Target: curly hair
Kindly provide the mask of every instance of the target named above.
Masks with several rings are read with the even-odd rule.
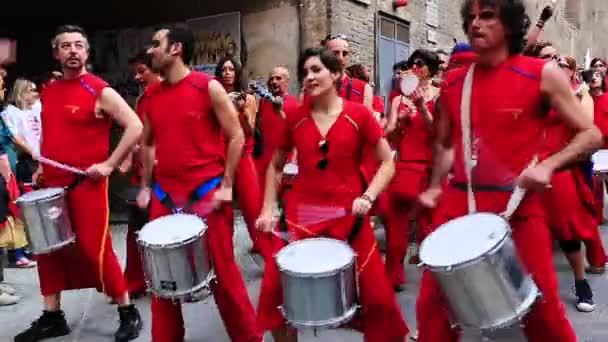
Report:
[[[363,64],[355,64],[346,68],[345,72],[349,77],[361,80],[366,82],[370,82],[369,77],[366,72],[365,67]]]
[[[531,57],[539,58],[542,50],[547,47],[553,47],[553,43],[546,41],[542,41],[544,42],[538,42],[526,48],[523,52],[524,55]]]
[[[471,22],[470,16],[474,2],[477,2],[480,7],[491,7],[498,10],[501,22],[505,27],[508,34],[507,38],[509,47],[510,54],[518,54],[522,52],[526,44],[526,36],[531,23],[524,4],[523,0],[465,0],[461,9],[461,15],[463,22],[463,29],[466,34]]]
[[[224,66],[227,62],[231,62],[233,64],[235,73],[234,85],[233,86],[235,91],[239,92],[244,90],[246,87],[247,81],[243,71],[243,67],[234,57],[230,56],[226,56],[219,60],[216,66],[215,70],[214,75],[217,80],[221,81],[223,77],[223,70]]]

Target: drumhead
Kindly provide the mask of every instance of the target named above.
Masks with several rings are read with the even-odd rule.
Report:
[[[310,274],[310,275],[327,273],[347,266],[353,261],[355,254],[351,247],[343,241],[327,238],[311,238],[294,242],[281,249],[276,256],[276,260],[279,268],[296,273]]]
[[[461,217],[450,221],[442,225],[422,242],[420,249],[420,259],[426,265],[432,267],[444,267],[453,266],[475,260],[494,248],[508,233],[508,224],[504,219],[497,215],[489,213],[478,213]]]
[[[592,155],[593,167],[595,172],[598,173],[608,173],[608,150],[604,149],[598,151]]]
[[[30,202],[37,201],[49,198],[55,197],[61,194],[65,191],[64,188],[58,187],[50,187],[52,188],[47,188],[34,191],[24,194],[17,199],[17,202]]]
[[[175,214],[158,218],[149,222],[140,230],[138,238],[144,245],[155,246],[162,246],[174,244],[186,241],[192,238],[199,236],[207,227],[204,221],[196,215],[184,214]]]

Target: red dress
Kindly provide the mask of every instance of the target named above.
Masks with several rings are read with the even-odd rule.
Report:
[[[127,290],[121,268],[112,248],[109,225],[108,180],[94,181],[88,179],[66,194],[73,228],[76,235],[76,243],[52,253],[38,256],[38,268],[42,295],[56,294],[63,290],[77,289],[94,287],[114,298],[122,296]],[[97,98],[108,84],[100,78],[88,73],[76,79],[56,81],[49,85],[43,93],[42,100],[42,131],[41,154],[46,157],[84,170],[94,164],[104,162],[109,155],[110,130],[112,123],[110,118],[96,113]],[[66,187],[76,178],[73,174],[43,164],[44,187]]]
[[[387,244],[386,265],[388,277],[394,285],[401,285],[405,283],[404,261],[409,243],[409,221],[415,218],[419,229],[418,236],[423,236],[425,232],[429,230],[430,221],[429,210],[423,210],[413,216],[411,211],[415,208],[418,195],[427,188],[432,164],[432,151],[431,130],[424,121],[421,113],[414,111],[402,101],[397,112],[406,113],[404,118],[400,119],[397,133],[399,137],[396,167],[396,173],[387,191],[388,195],[388,205],[386,217],[386,235]],[[428,101],[426,106],[430,114],[434,111],[434,101]]]
[[[214,114],[208,91],[208,86],[211,79],[207,74],[193,72],[175,84],[160,83],[149,87],[146,92],[150,95],[148,117],[152,129],[156,152],[157,164],[154,172],[156,181],[178,206],[184,205],[193,191],[205,182],[224,174],[225,154],[226,147],[220,125]],[[234,258],[232,238],[233,234],[233,214],[231,204],[225,203],[220,208],[205,215],[204,210],[216,190],[212,190],[188,211],[204,216],[208,226],[208,250],[211,256],[218,281],[213,293],[221,316],[231,340],[240,342],[261,341],[262,337],[256,326],[254,310],[248,297],[244,282]],[[181,341],[185,338],[181,305],[153,296],[152,303],[152,334],[154,342]],[[170,210],[161,204],[157,198],[153,197],[150,209],[150,219],[171,214]]]
[[[343,217],[327,219],[321,222],[309,224],[303,223],[308,219],[307,208],[314,206],[350,210],[354,200],[364,192],[364,186],[360,177],[361,152],[364,148],[376,145],[382,136],[382,131],[371,112],[362,105],[345,101],[343,110],[324,138],[320,133],[311,115],[310,106],[301,106],[295,114],[287,118],[287,129],[281,145],[284,151],[291,151],[295,146],[298,156],[299,173],[294,181],[286,209],[286,215],[290,237],[295,240],[311,237],[322,236],[346,240],[350,233],[354,222],[354,217],[349,215]],[[394,341],[405,336],[409,330],[403,320],[393,291],[386,278],[381,258],[368,220],[364,220],[363,227],[351,245],[357,254],[357,265],[359,277],[359,296],[362,308],[359,313],[362,320],[362,328],[366,342]],[[285,325],[285,320],[277,308],[282,302],[282,292],[280,284],[280,275],[274,258],[271,263],[266,264],[258,308],[258,321],[263,330],[275,330]],[[324,139],[328,142],[326,154],[319,147],[319,142]],[[328,163],[323,171],[317,165],[323,157]]]
[[[478,160],[472,176],[478,212],[502,213],[511,194],[506,188],[512,187],[516,178],[541,150],[542,136],[546,119],[542,112],[540,86],[544,62],[514,54],[496,68],[485,68],[478,66],[475,71],[471,102],[471,113],[473,156]],[[531,274],[544,297],[533,306],[532,310],[523,320],[525,333],[530,342],[550,341],[567,342],[576,341],[576,336],[568,320],[559,296],[559,289],[552,261],[552,244],[550,232],[547,228],[540,193],[528,193],[510,221],[512,236],[521,261]],[[433,226],[437,227],[441,224],[468,213],[466,193],[462,185],[466,182],[464,164],[460,118],[460,109],[464,78],[469,67],[448,71],[446,86],[442,89],[441,103],[450,115],[453,142],[455,149],[454,179],[443,195],[434,213]],[[446,302],[434,277],[429,271],[424,271],[417,304],[417,319],[419,331],[419,342],[458,341],[460,331],[452,328]],[[458,247],[458,240],[453,244]]]

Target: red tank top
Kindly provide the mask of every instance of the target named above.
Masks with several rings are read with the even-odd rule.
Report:
[[[260,132],[263,138],[262,143],[263,147],[262,151],[262,155],[258,158],[263,165],[268,165],[270,162],[274,153],[279,146],[283,138],[284,132],[286,128],[286,120],[278,113],[274,109],[272,104],[266,100],[262,99],[260,103],[260,109],[258,113],[259,117],[259,126]],[[298,106],[297,98],[288,94],[283,97],[284,102],[283,107],[283,111],[287,117],[287,115],[292,115]]]
[[[521,172],[530,164],[536,154],[541,152],[546,115],[542,114],[542,98],[540,90],[542,71],[545,61],[516,55],[509,57],[502,65],[488,70],[477,65],[475,72],[471,99],[472,153],[478,164],[473,170],[472,180],[474,184],[499,186],[512,185]],[[453,139],[455,146],[454,182],[466,182],[462,140],[460,106],[464,79],[469,66],[448,72],[447,85],[442,89],[441,100],[451,115]]]
[[[185,187],[192,189],[213,177],[220,175],[224,172],[225,158],[225,145],[221,127],[214,113],[208,91],[209,82],[213,79],[204,73],[193,72],[175,84],[161,82],[150,86],[146,91],[149,98],[147,115],[152,128],[155,144],[157,163],[155,170],[155,176],[160,185],[167,191],[177,188],[181,190]]]
[[[432,161],[432,143],[431,130],[427,127],[421,114],[417,111],[413,112],[409,106],[403,102],[401,102],[398,109],[399,114],[405,111],[405,117],[399,120],[400,137],[399,146],[399,160],[403,162],[411,162],[425,164],[430,164]],[[433,113],[434,107],[434,101],[429,101],[426,105],[430,113]]]
[[[566,125],[563,122],[558,116],[555,110],[551,110],[547,117],[547,126],[545,132],[541,156],[544,159],[561,150],[573,138],[574,132]]]
[[[287,116],[287,128],[283,137],[281,145],[283,149],[288,150],[296,147],[299,172],[294,181],[290,196],[311,203],[317,203],[341,205],[349,207],[354,199],[362,194],[364,186],[360,171],[364,149],[370,148],[377,145],[378,141],[382,138],[383,132],[373,115],[365,106],[352,102],[344,101],[343,111],[329,130],[325,138],[322,137],[311,115],[311,107],[306,105],[300,106],[293,115]],[[328,146],[325,154],[318,145],[324,138],[327,142]],[[317,164],[323,158],[327,159],[326,169],[320,169]]]
[[[594,121],[596,125],[600,130],[604,138],[604,149],[608,148],[608,93],[600,96],[594,97]]]
[[[339,95],[344,99],[357,103],[364,104],[364,94],[367,83],[358,79],[351,78],[345,75],[342,80],[342,84]]]
[[[144,122],[145,117],[149,107],[149,93],[148,95],[144,89],[144,93],[137,99],[135,107],[135,111],[141,121]],[[133,156],[132,173],[132,177],[131,181],[133,185],[138,185],[143,172],[143,166],[139,157],[139,153],[135,153]]]
[[[108,84],[103,80],[91,74],[87,73],[75,79],[67,80],[59,80],[48,85],[41,97],[42,107],[41,117],[42,123],[42,131],[41,154],[46,157],[70,165],[84,169],[94,164],[105,161],[109,157],[110,143],[110,131],[112,122],[109,116],[95,112],[97,99]],[[65,171],[44,165],[45,176],[52,178],[59,175],[64,175]]]

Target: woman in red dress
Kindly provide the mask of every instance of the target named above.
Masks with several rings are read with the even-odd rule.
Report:
[[[420,82],[418,88],[410,95],[406,96],[402,94],[394,98],[391,105],[390,121],[386,131],[396,148],[396,174],[388,189],[388,206],[386,216],[386,235],[387,245],[386,264],[387,274],[395,289],[401,291],[405,282],[404,260],[407,253],[410,221],[415,221],[418,227],[418,238],[420,242],[431,221],[427,210],[417,210],[417,197],[427,187],[432,163],[432,136],[434,103],[437,96],[437,92],[430,82],[439,70],[440,59],[438,55],[428,50],[420,49],[415,51],[407,61],[408,70],[419,78]]]
[[[218,62],[215,73],[216,77],[232,97],[239,114],[239,119],[245,135],[245,142],[240,162],[237,169],[235,189],[240,209],[248,229],[253,245],[252,252],[261,253],[266,261],[270,256],[270,240],[265,238],[260,239],[255,228],[255,221],[261,211],[262,199],[258,176],[253,157],[254,137],[254,132],[257,110],[257,105],[255,97],[245,92],[241,65],[233,57],[226,57]]]
[[[294,147],[297,151],[299,172],[294,181],[286,207],[286,218],[291,241],[321,236],[342,240],[347,240],[357,255],[356,260],[359,282],[359,301],[362,307],[352,324],[362,330],[366,342],[385,342],[404,341],[409,331],[403,319],[393,291],[386,277],[381,257],[368,219],[355,220],[367,215],[375,200],[388,184],[394,173],[394,166],[389,145],[383,137],[383,132],[370,110],[363,105],[343,100],[338,94],[340,75],[340,63],[330,51],[322,49],[307,49],[300,57],[298,67],[300,80],[311,99],[287,118],[287,129],[280,148],[276,152],[268,169],[263,210],[257,222],[258,228],[269,234],[275,227],[274,210],[277,204],[278,183],[274,179],[281,174],[288,155]],[[297,332],[288,326],[278,308],[282,303],[282,292],[277,264],[274,260],[266,264],[258,308],[258,321],[263,330],[271,330],[276,342],[297,342]],[[350,214],[310,224],[303,223],[297,215],[308,206],[341,208]],[[363,150],[373,145],[381,165],[367,188],[360,174]],[[362,222],[360,229],[353,229],[355,221]]]

